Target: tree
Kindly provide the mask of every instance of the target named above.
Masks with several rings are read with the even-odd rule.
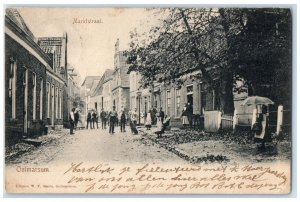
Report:
[[[262,84],[266,81],[257,82],[261,76],[267,75],[269,77],[276,72],[285,71],[282,65],[278,66],[277,70],[273,71],[270,60],[265,60],[266,57],[275,59],[279,58],[281,64],[288,64],[288,56],[285,60],[281,52],[287,50],[283,48],[279,51],[274,47],[283,46],[285,40],[278,42],[275,34],[276,30],[271,29],[278,21],[282,20],[282,11],[274,9],[212,9],[208,8],[196,9],[187,9],[176,8],[172,9],[163,9],[162,12],[161,24],[152,28],[147,35],[147,39],[139,41],[139,36],[136,32],[131,34],[132,40],[128,54],[129,55],[130,71],[137,71],[141,73],[143,77],[143,83],[146,85],[151,85],[155,82],[163,82],[169,84],[181,85],[183,83],[182,76],[198,70],[199,74],[192,76],[196,79],[201,78],[209,87],[215,91],[216,95],[220,100],[220,109],[225,113],[233,113],[233,91],[236,80],[244,80],[250,89],[254,89],[254,85],[261,89],[262,85],[258,86],[257,83]],[[273,16],[267,15],[270,11],[277,17],[271,21]],[[261,32],[254,32],[257,27],[264,28]],[[276,83],[275,80],[270,82],[270,85]],[[263,68],[264,65],[268,65],[268,68]],[[263,41],[261,35],[264,35]],[[260,65],[256,64],[258,60]]]
[[[238,74],[244,78],[248,87],[250,95],[257,95],[269,97],[279,104],[283,104],[289,107],[291,98],[291,39],[291,15],[289,9],[245,9],[244,12],[247,17],[246,29],[237,39],[239,42],[235,48],[239,54],[236,63],[238,67],[236,70],[236,74]]]

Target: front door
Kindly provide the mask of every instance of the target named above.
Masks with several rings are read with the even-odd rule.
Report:
[[[193,94],[188,94],[187,97],[187,101],[191,106],[191,111],[193,114]]]
[[[25,67],[24,72],[23,84],[24,86],[24,113],[23,111],[24,119],[24,136],[27,136],[28,130],[28,69],[26,68]]]

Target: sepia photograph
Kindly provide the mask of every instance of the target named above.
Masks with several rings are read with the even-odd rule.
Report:
[[[260,194],[288,195],[292,190],[292,138],[297,134],[292,134],[292,45],[293,13],[290,7],[195,7],[141,7],[137,8],[121,7],[59,7],[5,6],[4,15],[5,135],[4,185],[6,193],[81,194]]]

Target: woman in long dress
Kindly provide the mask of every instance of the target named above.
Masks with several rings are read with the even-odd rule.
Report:
[[[188,115],[187,106],[185,105],[184,109],[183,107],[182,116],[182,122],[184,129],[188,124],[189,126]]]

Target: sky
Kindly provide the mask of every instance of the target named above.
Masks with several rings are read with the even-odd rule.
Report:
[[[101,76],[106,69],[112,69],[114,66],[114,48],[118,37],[120,42],[120,50],[128,49],[128,45],[130,40],[129,33],[136,28],[139,31],[147,31],[149,23],[154,23],[153,15],[148,11],[142,8],[62,8],[18,8],[19,11],[25,22],[29,28],[36,37],[53,37],[62,36],[65,31],[68,35],[68,62],[76,69],[80,76],[79,82],[82,82],[86,76],[96,75]],[[83,20],[90,19],[101,21],[103,23],[74,23],[75,19]]]

